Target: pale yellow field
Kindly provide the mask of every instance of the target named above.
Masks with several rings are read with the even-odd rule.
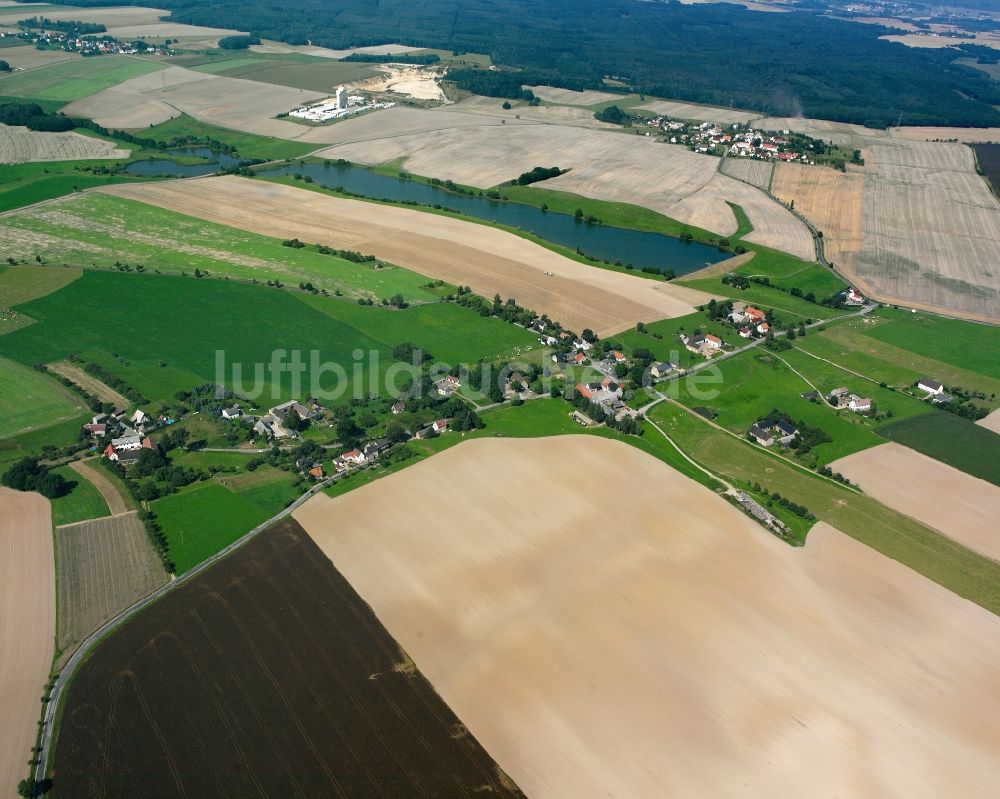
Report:
[[[994,432],[1000,433],[1000,409],[998,409],[987,416],[976,423]]]
[[[24,127],[10,127],[0,124],[0,164],[47,161],[128,158],[130,150],[116,148],[113,143],[72,132],[61,132],[57,133],[32,131]]]
[[[721,170],[724,174],[751,184],[764,190],[769,190],[775,166],[774,162],[747,158],[727,157],[722,163]]]
[[[31,46],[19,46],[15,47],[3,48],[3,58],[15,69],[30,69],[81,58],[80,54],[67,52],[60,50],[39,50]],[[0,76],[0,87],[2,87],[3,76]]]
[[[264,53],[296,53],[328,58],[339,59],[354,53],[390,54],[392,55],[417,51],[423,49],[399,44],[389,44],[360,47],[343,50],[337,50],[310,45],[290,45],[286,43],[263,39],[260,45],[252,45],[248,48],[253,52]]]
[[[748,122],[761,116],[760,113],[746,110],[725,108],[668,100],[655,100],[639,106],[640,108],[652,111],[657,114],[665,115],[675,118],[714,122],[725,124]]]
[[[716,495],[636,449],[605,439],[569,435],[553,439],[472,441],[335,499],[320,494],[293,514],[367,602],[456,714],[518,785],[533,799],[609,797],[907,797],[994,797],[1000,773],[1000,619],[822,524],[816,526],[804,551],[786,546]]]
[[[322,156],[376,164],[405,158],[405,168],[413,173],[483,187],[499,184],[539,165],[555,165],[570,171],[536,185],[593,198],[641,205],[721,235],[731,235],[737,231],[737,221],[726,201],[742,205],[755,229],[750,240],[812,260],[814,247],[807,229],[792,214],[757,189],[717,173],[718,159],[690,152],[686,148],[653,142],[646,137],[553,124],[487,125],[473,127],[430,129],[405,135],[379,132],[374,114],[365,128],[355,127],[358,139],[323,151]],[[447,113],[450,118],[472,115],[431,111],[424,113],[429,126],[436,114]],[[336,126],[346,136],[354,122]]]
[[[824,254],[841,272],[852,276],[856,274],[861,249],[863,176],[856,174],[846,174],[830,168],[783,163],[776,166],[772,184],[772,193],[786,203],[794,202],[794,207],[824,233]]]
[[[169,10],[137,6],[127,6],[104,8],[90,8],[71,6],[47,5],[41,6],[36,10],[29,6],[20,5],[14,10],[0,10],[0,24],[15,24],[19,20],[34,16],[43,16],[53,20],[72,20],[104,24],[108,27],[130,25],[144,25],[158,23],[160,17],[169,15]]]
[[[957,49],[960,44],[969,44],[1000,49],[1000,36],[994,33],[977,33],[974,40],[959,39],[948,37],[943,37],[924,34],[909,33],[901,35],[887,35],[879,38],[884,40],[901,43],[909,47],[938,49],[949,48]]]
[[[449,283],[469,285],[477,293],[491,298],[495,293],[515,298],[521,305],[546,314],[577,332],[589,327],[603,335],[632,327],[636,322],[684,315],[708,300],[708,295],[679,286],[584,265],[510,233],[486,226],[410,209],[337,198],[299,188],[236,177],[213,177],[195,180],[109,186],[100,191],[153,204],[207,220],[266,235],[370,253],[382,259]]]
[[[502,106],[504,99],[471,95],[455,103],[431,109],[438,113],[447,113],[451,119],[456,112],[489,116],[504,119],[506,124],[514,124],[520,121],[540,122],[550,124],[584,127],[602,130],[621,130],[618,126],[597,120],[592,111],[586,108],[570,105],[545,105],[533,106],[527,103],[516,101],[511,102],[512,108],[505,110]]]
[[[622,99],[623,95],[615,93],[594,90],[580,91],[541,85],[532,86],[528,85],[523,88],[531,90],[539,99],[553,104],[577,106],[591,106],[606,102]]]
[[[1000,487],[966,474],[952,467],[899,444],[891,442],[841,458],[829,466],[835,471],[839,471],[861,487],[863,491],[889,507],[918,520],[971,549],[995,560],[1000,560]]]
[[[53,547],[51,509],[49,501],[36,493],[22,493],[0,486],[0,697],[4,698],[0,706],[0,797],[15,797],[18,781],[29,774],[27,763],[36,740],[37,725],[41,712],[40,698],[49,675],[54,649],[55,623],[55,567]]]
[[[966,128],[944,127],[910,127],[904,126],[890,129],[891,137],[917,141],[950,140],[954,139],[960,142],[1000,142],[1000,128]]]

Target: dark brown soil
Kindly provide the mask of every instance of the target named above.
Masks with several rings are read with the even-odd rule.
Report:
[[[366,605],[297,523],[287,519],[137,616],[100,645],[83,666],[68,690],[55,750],[53,796],[73,799],[141,797],[518,797],[522,796],[416,669]]]

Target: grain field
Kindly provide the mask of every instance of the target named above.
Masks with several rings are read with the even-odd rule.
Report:
[[[634,447],[596,437],[564,436],[554,439],[481,439],[463,443],[421,463],[337,497],[317,496],[293,513],[499,765],[533,798],[742,797],[811,796],[993,799],[1000,746],[1000,619],[823,524],[816,525],[804,550],[787,546],[715,494]]]
[[[770,186],[774,167],[774,162],[745,158],[728,157],[722,162],[721,170],[724,174],[751,184],[763,190],[768,190]]]
[[[17,126],[13,127],[0,124],[0,164],[9,164],[30,162],[127,158],[130,154],[130,150],[117,148],[114,143],[72,132],[44,132],[32,131],[25,127]]]
[[[409,209],[338,198],[299,188],[236,177],[213,177],[193,181],[119,185],[101,189],[107,193],[156,205],[207,220],[266,235],[370,253],[423,275],[473,287],[474,292],[491,298],[496,292],[540,313],[546,313],[573,331],[590,327],[601,335],[624,330],[639,321],[684,315],[708,299],[706,294],[675,285],[584,265],[510,233],[487,226]]]
[[[772,187],[773,194],[784,202],[790,203],[824,234],[824,252],[827,259],[846,274],[856,274],[862,243],[862,200],[864,181],[863,175],[844,173],[825,167],[783,163],[776,165]]]
[[[165,583],[167,575],[150,542],[142,523],[134,511],[125,514],[86,521],[57,528],[59,587],[59,646],[64,660],[71,656],[82,641],[103,623]]]
[[[678,101],[662,100],[656,100],[637,107],[662,115],[680,119],[715,122],[722,124],[745,123],[759,117],[759,113],[751,111],[703,105]]]
[[[0,797],[15,797],[18,781],[27,776],[30,749],[35,743],[41,710],[40,697],[49,675],[53,652],[55,625],[55,570],[52,537],[51,507],[49,501],[36,493],[23,493],[0,486],[0,698]]]

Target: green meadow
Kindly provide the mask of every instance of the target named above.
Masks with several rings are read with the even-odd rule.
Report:
[[[74,418],[86,409],[81,399],[71,393],[51,377],[35,370],[28,365],[0,356],[0,373],[3,387],[0,391],[0,439],[51,425],[61,421]],[[24,355],[30,359],[32,353],[28,351]]]
[[[177,117],[143,130],[143,135],[160,141],[169,142],[177,138],[191,137],[201,140],[214,140],[228,144],[235,148],[239,156],[246,159],[281,160],[301,157],[317,149],[317,145],[306,143],[289,141],[215,126],[195,119],[185,114],[181,114]]]
[[[11,96],[68,103],[95,94],[132,78],[163,69],[165,65],[153,61],[122,55],[111,55],[63,62],[14,74],[0,79],[0,93]]]
[[[274,350],[300,351],[304,361],[314,349],[321,363],[337,362],[348,371],[345,383],[328,369],[318,376],[321,387],[328,390],[353,384],[354,351],[377,354],[379,372],[391,364],[393,346],[407,340],[440,358],[471,362],[508,350],[531,346],[535,340],[529,332],[494,319],[484,319],[467,308],[441,303],[399,311],[359,306],[343,300],[315,297],[299,292],[213,279],[85,270],[84,275],[63,289],[18,307],[38,322],[0,337],[0,353],[27,365],[58,360],[76,352],[103,365],[152,400],[170,397],[176,391],[215,381],[217,351],[225,352],[226,364],[246,364],[242,380],[244,391],[252,388],[254,365],[260,363],[267,395],[273,389],[263,366],[270,363]],[[275,392],[284,399],[309,388],[308,374],[296,393],[287,373]],[[368,366],[358,364],[364,377]]]
[[[304,54],[251,54],[230,59],[214,60],[191,67],[196,71],[322,92],[333,92],[338,85],[365,79],[376,74],[375,64],[360,62],[342,62],[338,60]]]
[[[303,248],[286,247],[277,239],[221,225],[143,203],[102,194],[93,193],[56,204],[29,209],[6,218],[5,225],[23,232],[26,242],[36,242],[36,233],[45,236],[36,244],[22,244],[12,235],[6,244],[0,243],[0,257],[8,250],[29,261],[40,255],[45,263],[103,267],[124,263],[162,272],[193,273],[196,268],[215,276],[228,276],[246,281],[278,280],[293,287],[305,281],[332,294],[339,292],[349,298],[369,297],[378,302],[401,292],[407,302],[436,301],[440,292],[425,288],[429,278],[391,265],[376,269],[371,265],[319,253],[313,243]],[[335,246],[335,237],[323,243]]]
[[[52,500],[53,523],[57,526],[110,515],[109,508],[99,491],[86,479],[67,465],[52,470],[73,485],[70,492],[64,496]]]

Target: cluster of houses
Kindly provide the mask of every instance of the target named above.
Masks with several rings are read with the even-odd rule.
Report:
[[[296,400],[292,400],[269,409],[268,413],[254,420],[253,428],[256,433],[269,439],[292,438],[299,437],[296,432],[285,427],[284,421],[290,412],[294,412],[300,421],[308,421],[314,419],[323,407],[312,401],[306,406]],[[236,405],[222,410],[222,417],[226,419],[242,418],[244,412]]]
[[[79,36],[70,33],[55,31],[37,31],[27,30],[18,33],[10,32],[0,33],[0,38],[16,38],[34,45],[40,49],[59,49],[88,56],[107,54],[136,54],[141,53],[149,55],[169,55],[173,52],[169,48],[150,44],[143,49],[144,42],[139,46],[134,42],[121,42],[107,34]]]
[[[152,449],[156,447],[145,433],[157,426],[158,422],[141,410],[137,410],[130,416],[126,416],[125,410],[115,410],[110,414],[100,413],[93,416],[90,422],[83,425],[81,429],[97,442],[105,439],[108,434],[118,434],[105,447],[102,454],[110,460],[127,466],[137,461],[142,449]],[[165,417],[160,419],[159,424],[169,421]]]
[[[710,358],[722,350],[724,342],[721,338],[713,334],[707,333],[699,332],[690,335],[682,334],[680,337],[687,350],[695,354],[701,355],[706,358]]]
[[[756,422],[749,430],[749,436],[762,446],[768,447],[777,442],[784,446],[790,445],[800,431],[792,424],[784,420],[763,419]]]
[[[738,157],[810,163],[809,155],[795,150],[787,138],[791,132],[786,130],[779,132],[758,130],[738,123],[725,127],[713,122],[690,122],[665,116],[657,116],[647,121],[647,126],[661,132],[669,143],[683,145],[697,152],[716,155],[726,154]]]
[[[861,396],[851,392],[845,387],[838,387],[831,391],[827,397],[827,400],[830,405],[838,409],[847,409],[854,412],[861,413],[866,413],[871,411],[872,407],[872,399]]]
[[[621,385],[612,377],[608,376],[599,381],[592,381],[585,383],[577,383],[575,387],[577,393],[604,411],[605,416],[610,416],[619,421],[626,416],[634,415],[635,411],[628,406],[622,399],[623,390]]]
[[[766,320],[766,312],[741,302],[735,302],[728,318],[737,328],[740,336],[747,339],[766,336],[770,329],[770,325]]]
[[[945,392],[943,384],[935,379],[925,377],[919,379],[917,383],[917,388],[924,392],[931,401],[936,404],[944,404],[952,401],[953,397]]]

